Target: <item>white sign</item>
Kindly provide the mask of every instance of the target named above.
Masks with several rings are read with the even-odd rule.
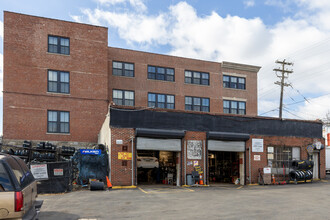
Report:
[[[265,167],[264,170],[264,174],[270,174],[271,172],[271,168],[269,167]]]
[[[47,164],[33,164],[35,165],[31,165],[31,171],[35,179],[48,179]]]
[[[252,139],[252,152],[263,152],[263,139]]]
[[[260,161],[261,159],[260,155],[254,155],[254,160],[256,161]]]
[[[194,159],[201,160],[202,158],[202,141],[192,140],[188,140],[187,145],[187,158],[190,159]]]
[[[274,153],[274,147],[268,147],[268,153]]]
[[[123,140],[116,140],[116,144],[120,145],[123,144]]]

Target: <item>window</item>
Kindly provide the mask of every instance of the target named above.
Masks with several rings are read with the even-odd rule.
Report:
[[[132,91],[117,90],[113,90],[113,100],[116,105],[123,105],[130,106],[134,106],[134,92]]]
[[[70,79],[69,72],[65,72],[52,70],[48,70],[48,92],[60,93],[64,93],[69,94],[70,92],[70,88],[69,83]]]
[[[153,66],[148,66],[148,79],[153,79],[167,81],[174,81],[174,69],[172,68],[159,67]]]
[[[119,76],[134,77],[134,64],[130,63],[125,63],[121,62],[113,61],[113,75]]]
[[[188,97],[186,96],[185,99],[185,110],[199,111],[208,112],[210,111],[210,107],[209,98],[190,97]]]
[[[48,52],[53,53],[63,54],[68,55],[70,54],[70,40],[69,38],[54,36],[49,35],[48,38]]]
[[[223,75],[223,87],[226,88],[231,88],[245,90],[246,88],[246,82],[245,78],[232,76]]]
[[[175,101],[174,95],[158,94],[152,93],[148,93],[148,107],[166,108],[167,109],[174,109],[175,105]]]
[[[192,84],[209,85],[209,73],[205,73],[193,71],[185,71],[185,83]]]
[[[69,125],[70,120],[70,116],[69,112],[61,111],[57,111],[49,110],[48,113],[48,121],[47,132],[50,133],[69,133],[70,126]]]
[[[272,172],[277,173],[275,172],[283,173],[283,167],[284,167],[287,174],[289,173],[289,169],[291,168],[291,164],[292,160],[300,160],[300,147],[290,147],[276,146],[278,147],[273,147],[274,149],[272,159],[269,159],[268,157],[268,163],[272,168]]]
[[[223,102],[223,112],[227,114],[234,114],[245,115],[246,113],[246,103],[241,101],[237,101],[225,100]]]

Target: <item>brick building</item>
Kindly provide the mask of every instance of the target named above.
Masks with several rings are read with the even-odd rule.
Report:
[[[197,167],[202,170],[203,182],[231,182],[239,178],[241,184],[254,183],[258,178],[258,169],[270,165],[273,172],[279,173],[284,163],[283,171],[288,172],[291,159],[307,159],[306,147],[316,143],[325,144],[322,135],[322,123],[313,121],[282,120],[257,117],[257,73],[261,67],[229,62],[214,62],[108,47],[108,28],[13,13],[4,12],[4,82],[3,139],[4,143],[18,144],[24,140],[47,141],[80,147],[90,147],[98,142],[106,145],[109,149],[111,178],[114,185],[133,185],[145,182],[153,183],[167,182],[182,185],[190,181],[192,171]],[[315,160],[315,178],[324,177],[325,173],[324,150],[315,150],[314,154],[309,156]],[[255,152],[252,147],[254,141],[261,143],[261,150]]]

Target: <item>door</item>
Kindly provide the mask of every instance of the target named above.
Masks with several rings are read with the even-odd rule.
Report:
[[[313,173],[313,179],[318,179],[319,177],[318,172],[319,174],[318,169],[319,165],[318,160],[318,153],[316,152],[317,153],[313,153],[312,158],[314,162]]]

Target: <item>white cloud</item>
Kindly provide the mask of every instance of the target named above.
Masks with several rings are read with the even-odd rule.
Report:
[[[122,4],[126,5],[127,3],[131,5],[134,9],[141,11],[146,11],[147,9],[146,5],[144,4],[142,0],[95,0],[98,2],[103,5],[115,5]]]
[[[244,3],[245,7],[251,7],[255,6],[255,1],[253,0],[246,0],[242,3]]]
[[[186,2],[180,2],[169,7],[168,11],[161,12],[156,15],[149,15],[141,11],[125,11],[105,9],[84,9],[81,16],[72,16],[77,21],[110,26],[111,30],[116,30],[120,37],[128,43],[137,47],[149,47],[161,45],[170,46],[169,54],[186,57],[218,61],[230,61],[262,66],[258,79],[259,91],[259,112],[261,113],[278,108],[279,96],[279,87],[273,84],[277,79],[273,70],[275,66],[274,60],[285,58],[295,63],[294,72],[288,77],[294,88],[285,88],[285,103],[303,100],[302,93],[306,98],[314,97],[330,92],[328,80],[330,65],[329,59],[330,51],[326,48],[330,48],[330,17],[324,8],[330,9],[330,2],[323,0],[310,1],[304,0],[279,0],[273,1],[267,0],[266,4],[279,6],[286,10],[290,10],[290,5],[294,4],[298,10],[292,17],[283,18],[280,22],[272,26],[268,26],[259,18],[246,19],[241,17],[228,15],[224,18],[215,12],[200,17],[195,8]],[[311,104],[307,102],[302,104],[295,112],[301,116],[305,112],[305,118],[311,119],[306,114],[307,110],[312,112]],[[309,114],[315,117],[326,112],[330,107],[326,105]],[[97,0],[101,2],[123,4],[129,0]],[[277,116],[279,111],[273,111],[270,115]],[[284,114],[289,117],[295,117],[292,115]]]
[[[3,23],[4,22],[0,21],[0,38],[4,39],[3,38],[4,34],[3,33]]]

